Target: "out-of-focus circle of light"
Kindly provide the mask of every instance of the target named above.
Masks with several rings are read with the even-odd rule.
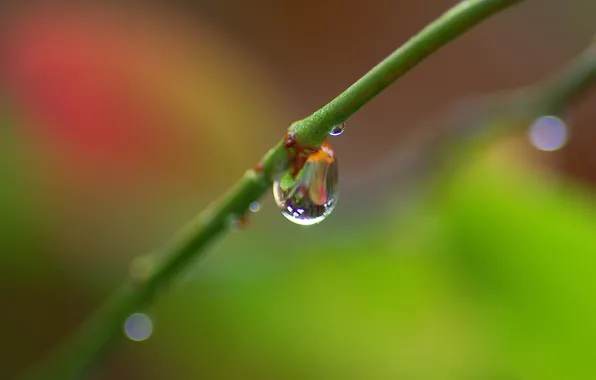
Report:
[[[559,118],[554,116],[543,116],[534,121],[530,127],[528,134],[531,144],[538,149],[545,151],[554,151],[563,147],[567,141],[568,135],[568,128],[565,122]]]
[[[153,329],[153,324],[150,318],[146,314],[140,313],[134,313],[127,318],[124,325],[124,332],[128,338],[134,341],[143,341],[147,339],[151,336]]]
[[[255,212],[259,211],[260,207],[260,203],[258,202],[252,202],[249,207],[250,211]]]

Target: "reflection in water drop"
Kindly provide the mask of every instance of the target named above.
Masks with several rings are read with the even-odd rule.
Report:
[[[134,341],[143,341],[147,339],[151,336],[153,329],[153,324],[150,318],[146,314],[140,313],[134,313],[127,318],[124,325],[124,332],[128,338]]]
[[[343,132],[345,128],[345,123],[342,123],[334,127],[330,133],[330,135],[335,136],[341,135]]]
[[[336,205],[338,194],[338,166],[334,153],[329,144],[325,142],[319,151],[309,156],[301,171],[293,179],[290,174],[286,174],[281,180],[274,182],[273,187],[274,198],[283,215],[292,222],[302,225],[311,225],[321,222],[330,214]]]
[[[565,122],[559,118],[554,116],[543,116],[534,121],[530,127],[528,133],[529,139],[532,145],[541,150],[546,151],[554,151],[563,147],[567,141],[568,135],[568,128]]]
[[[250,211],[255,212],[259,211],[260,207],[260,206],[259,202],[252,202],[249,207]]]

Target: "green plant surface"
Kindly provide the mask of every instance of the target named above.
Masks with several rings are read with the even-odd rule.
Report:
[[[30,374],[31,378],[77,378],[113,342],[119,339],[123,321],[128,315],[153,303],[155,296],[172,286],[181,275],[206,249],[209,245],[230,230],[234,220],[244,215],[251,202],[257,200],[270,188],[273,177],[287,168],[290,163],[283,139],[266,154],[261,163],[262,170],[248,170],[243,178],[218,201],[214,203],[184,228],[166,246],[146,256],[148,265],[140,272],[135,270],[135,275],[95,314],[68,340],[54,352]],[[468,0],[459,3],[394,52],[339,96],[310,116],[293,124],[290,129],[302,145],[319,146],[334,126],[344,121],[384,89],[418,63],[447,43],[498,11],[514,4],[520,0]],[[550,79],[516,93],[512,98],[505,98],[506,102],[526,117],[560,109],[591,84],[596,76],[596,59],[592,51],[588,50],[557,75]]]
[[[254,275],[253,268],[244,268],[244,262],[231,263],[219,277],[201,277],[160,303],[154,315],[161,329],[152,342],[159,354],[172,353],[165,361],[191,376],[222,377],[232,379],[254,378],[317,379],[516,379],[593,378],[596,374],[592,345],[596,332],[593,322],[596,312],[592,299],[595,287],[591,279],[596,267],[596,241],[594,237],[596,200],[579,186],[527,169],[513,169],[516,160],[502,153],[497,164],[484,156],[465,165],[452,177],[445,192],[401,215],[392,212],[372,222],[369,230],[341,237],[344,244],[323,240],[306,256],[301,244],[284,250],[284,255],[299,258],[294,265]]]

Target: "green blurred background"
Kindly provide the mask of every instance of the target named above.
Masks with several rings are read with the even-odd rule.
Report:
[[[293,225],[280,215],[269,195],[244,231],[235,232],[216,244],[155,307],[144,311],[154,323],[151,337],[139,343],[127,339],[91,370],[91,379],[511,379],[596,379],[596,186],[596,96],[587,96],[563,115],[570,129],[567,145],[553,153],[540,151],[528,141],[526,130],[493,143],[440,181],[397,181],[391,175],[400,146],[423,122],[458,100],[531,83],[554,71],[589,43],[594,31],[595,1],[530,1],[496,16],[427,60],[354,116],[343,135],[331,141],[339,158],[341,199],[334,213],[324,223],[310,228]],[[160,246],[178,228],[218,196],[282,136],[287,125],[322,106],[455,1],[276,1],[201,0],[136,2],[3,2],[0,6],[0,311],[0,379],[11,378],[28,368],[88,315],[126,278],[132,258]]]

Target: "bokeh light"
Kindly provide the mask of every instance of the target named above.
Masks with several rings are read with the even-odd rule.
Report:
[[[264,197],[226,219],[220,238],[174,277],[151,305],[131,306],[115,321],[116,333],[126,344],[105,346],[105,356],[77,378],[126,379],[487,379],[596,379],[594,282],[596,242],[596,149],[596,92],[588,91],[558,113],[523,108],[531,99],[520,102],[519,113],[534,112],[521,126],[497,110],[481,131],[450,123],[452,117],[477,126],[504,88],[532,85],[572,58],[594,33],[595,0],[566,2],[547,0],[508,10],[425,61],[352,116],[348,133],[329,138],[341,163],[341,196],[333,216],[320,225],[302,228],[282,217],[269,189]],[[404,2],[372,1],[346,8],[340,0],[320,1],[297,2],[167,2],[49,2],[2,2],[2,99],[0,107],[0,236],[5,254],[0,254],[1,316],[0,379],[20,378],[81,325],[124,281],[137,290],[171,257],[167,253],[188,237],[183,226],[203,222],[196,216],[218,199],[282,137],[291,121],[310,115],[342,91],[415,32],[448,8],[446,1]],[[80,368],[86,364],[81,351],[65,358]],[[520,137],[509,138],[509,128]]]
[[[130,340],[137,341],[143,341],[148,339],[151,335],[153,331],[153,325],[152,321],[146,314],[140,313],[134,313],[127,318],[124,325],[124,331],[126,335]]]
[[[249,207],[250,211],[254,212],[258,212],[260,209],[260,203],[258,202],[252,202]]]
[[[568,137],[568,128],[565,122],[556,116],[543,116],[534,121],[530,127],[528,133],[531,144],[539,150],[548,151],[554,151],[562,148],[566,144]]]

